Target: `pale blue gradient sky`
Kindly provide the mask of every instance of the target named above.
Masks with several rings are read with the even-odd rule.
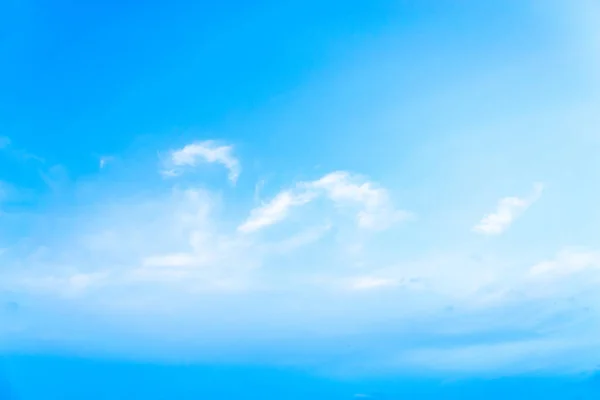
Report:
[[[598,295],[600,260],[599,122],[600,8],[591,1],[421,1],[272,2],[219,4],[155,1],[142,8],[135,3],[47,1],[8,1],[0,4],[0,55],[0,115],[0,300],[4,305],[0,322],[0,352],[117,357],[142,362],[178,361],[294,368],[329,376],[473,378],[543,374],[550,376],[594,373],[600,358]]]

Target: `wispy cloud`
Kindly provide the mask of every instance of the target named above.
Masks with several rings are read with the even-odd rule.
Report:
[[[241,232],[248,233],[256,231],[284,220],[288,215],[291,209],[308,203],[316,198],[317,194],[313,192],[295,189],[283,191],[278,194],[269,202],[259,207],[252,210],[247,220],[237,228]]]
[[[330,224],[322,225],[308,228],[277,242],[270,243],[263,247],[269,252],[285,254],[308,245],[316,242],[322,238],[331,228]]]
[[[261,179],[255,184],[254,195],[254,201],[258,203],[261,201],[261,192],[263,189],[265,185],[266,181],[265,179]]]
[[[515,197],[508,197],[504,198],[499,201],[495,212],[485,215],[479,223],[472,228],[474,232],[486,235],[497,235],[505,232],[516,219],[535,202],[540,198],[543,190],[543,184],[536,183],[531,194],[527,197],[523,198]]]
[[[236,183],[241,171],[240,161],[233,155],[233,146],[229,145],[220,145],[215,141],[209,140],[196,142],[187,145],[180,149],[171,151],[164,163],[162,173],[166,176],[178,176],[185,172],[186,169],[196,167],[202,163],[215,163],[223,165],[229,171],[228,178],[232,183]]]
[[[56,192],[62,190],[65,186],[69,184],[70,180],[69,173],[66,168],[62,165],[54,165],[46,170],[40,171],[40,176],[42,179],[50,189]]]
[[[356,216],[358,227],[372,229],[383,229],[401,220],[408,218],[411,214],[405,211],[395,209],[386,190],[367,180],[362,177],[343,171],[335,171],[313,181],[305,181],[297,183],[293,189],[287,189],[279,193],[269,202],[251,211],[249,218],[238,228],[241,232],[253,232],[282,221],[288,216],[292,208],[304,205],[320,197],[326,197],[340,207],[358,207]]]
[[[383,229],[399,221],[410,217],[411,213],[401,210],[396,210],[391,201],[387,190],[378,186],[374,183],[363,178],[344,171],[338,171],[326,175],[320,179],[306,184],[308,188],[322,190],[328,198],[338,205],[357,205],[361,208],[357,215],[357,222],[360,227],[371,229]]]
[[[11,138],[4,136],[0,136],[0,150],[4,150],[14,158],[19,160],[26,161],[35,161],[39,163],[43,163],[46,161],[42,158],[21,148],[15,146]]]

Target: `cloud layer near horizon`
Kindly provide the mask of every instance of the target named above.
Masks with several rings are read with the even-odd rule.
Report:
[[[301,335],[312,349],[303,356],[314,357],[328,337],[356,332],[368,338],[372,327],[385,321],[387,334],[394,333],[411,342],[416,334],[436,340],[446,337],[449,342],[440,348],[417,343],[408,347],[390,342],[392,354],[380,354],[370,343],[359,341],[367,364],[356,367],[395,369],[415,367],[451,372],[493,371],[509,367],[515,371],[542,368],[546,358],[531,359],[530,354],[541,346],[555,359],[572,350],[578,335],[567,326],[542,339],[531,338],[531,333],[558,316],[565,307],[578,315],[582,306],[567,303],[551,308],[545,303],[576,295],[575,291],[590,289],[597,282],[588,274],[600,266],[600,259],[595,251],[582,248],[564,249],[555,258],[532,265],[511,265],[511,260],[473,261],[466,254],[424,254],[401,262],[394,247],[376,245],[378,235],[392,239],[398,230],[408,230],[419,221],[412,212],[399,209],[387,189],[366,177],[345,171],[334,171],[311,180],[292,183],[267,201],[251,209],[238,222],[227,216],[227,202],[216,192],[200,184],[181,186],[175,178],[170,187],[140,199],[134,192],[108,203],[100,202],[70,220],[59,240],[29,250],[5,249],[1,286],[4,293],[14,293],[32,304],[43,299],[49,303],[32,307],[28,327],[6,325],[2,335],[14,339],[14,332],[37,341],[45,335],[33,332],[42,311],[49,315],[70,304],[77,304],[73,319],[105,315],[112,317],[114,327],[82,337],[57,334],[54,338],[64,345],[80,340],[102,344],[108,332],[135,333],[142,327],[194,346],[196,336],[218,346],[244,338],[245,352],[261,347],[266,337],[285,342]],[[526,199],[512,198],[500,199],[497,212],[483,218],[476,233],[499,234],[541,196],[541,185],[535,184],[533,194]],[[209,156],[188,146],[172,153],[175,165],[199,169],[198,156],[240,170],[239,159],[232,163],[233,145],[224,145],[208,150]],[[493,332],[513,332],[514,338],[494,345],[488,341]],[[187,326],[185,335],[164,325],[165,318],[174,318]],[[465,348],[458,344],[464,335],[479,335],[478,343]],[[516,307],[523,319],[505,318]],[[290,344],[274,352],[269,362],[280,362],[278,352]],[[587,368],[583,365],[558,364],[562,368]],[[469,364],[467,360],[483,356],[482,363]],[[522,368],[515,367],[525,358],[532,360]],[[501,357],[484,357],[497,349]],[[590,293],[584,304],[599,297]],[[383,250],[388,261],[378,261]],[[117,315],[130,315],[130,319],[120,319]],[[442,364],[437,361],[440,356],[448,361]],[[195,355],[204,358],[206,350]],[[209,325],[211,333],[202,330]]]

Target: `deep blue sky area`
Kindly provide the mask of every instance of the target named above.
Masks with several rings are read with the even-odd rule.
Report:
[[[600,382],[597,377],[580,377],[565,379],[518,378],[449,380],[414,378],[327,379],[291,369],[241,366],[151,364],[49,356],[9,356],[2,359],[1,399],[58,399],[226,399],[255,400],[262,399],[288,399],[293,400],[316,399],[338,400],[351,399],[437,399],[459,400],[492,399],[542,399],[573,400],[596,399],[600,392]]]
[[[593,0],[197,0],[0,0],[0,400],[201,399],[316,400],[357,399],[600,399],[600,185],[600,4]]]

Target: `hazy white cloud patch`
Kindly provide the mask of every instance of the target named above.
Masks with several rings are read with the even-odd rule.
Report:
[[[286,254],[316,242],[323,238],[332,228],[331,223],[308,228],[301,231],[281,240],[269,243],[263,247],[268,251],[275,253],[281,253]]]
[[[540,198],[544,187],[542,183],[536,183],[531,194],[527,197],[523,198],[515,197],[507,197],[503,198],[499,201],[495,212],[485,215],[479,223],[472,228],[474,232],[486,235],[499,235],[506,231],[514,221],[534,203]]]
[[[156,256],[152,256],[148,257],[143,260],[143,266],[152,267],[162,266],[163,267],[186,267],[190,266],[194,264],[196,259],[190,254],[186,253],[175,253],[169,254]]]
[[[435,348],[423,348],[407,351],[397,359],[399,365],[418,367],[433,371],[484,374],[494,371],[511,371],[511,373],[542,372],[544,371],[566,369],[570,367],[564,360],[565,355],[580,346],[573,342],[557,339],[532,339],[516,341],[506,341]]]
[[[354,278],[349,280],[347,287],[353,290],[371,290],[389,287],[392,287],[398,285],[398,281],[394,279],[388,278],[368,276]]]
[[[53,294],[65,298],[74,298],[89,294],[92,289],[100,289],[105,285],[115,284],[107,271],[82,272],[70,270],[72,271],[56,272],[52,274],[39,273],[32,275],[28,274],[12,276],[9,280],[14,289],[22,290],[37,294]]]
[[[541,262],[530,268],[530,276],[545,277],[559,277],[569,275],[588,270],[600,270],[600,252],[581,249],[570,248],[562,251],[557,255],[555,259]]]
[[[221,165],[228,170],[228,179],[234,184],[236,183],[241,171],[240,161],[233,155],[233,145],[224,145],[212,140],[194,142],[187,145],[182,148],[171,151],[164,163],[162,173],[166,176],[177,176],[183,174],[186,169],[193,168],[203,163],[216,163]]]

